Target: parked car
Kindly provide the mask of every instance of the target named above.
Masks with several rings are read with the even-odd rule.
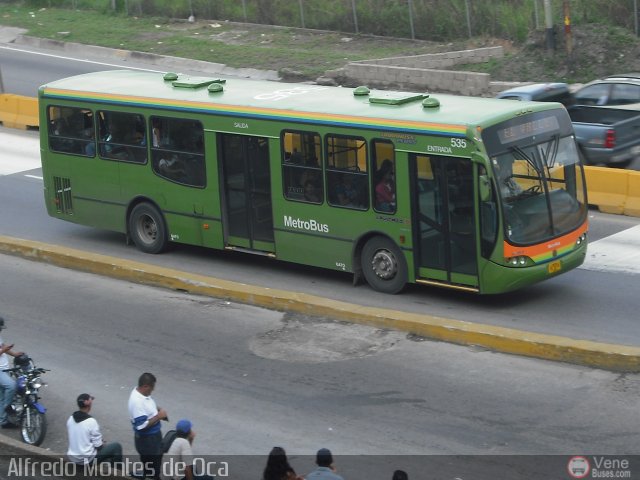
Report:
[[[573,99],[568,84],[564,83],[538,83],[512,88],[499,93],[496,98],[526,101],[541,101],[548,102],[552,101],[561,103],[566,106],[573,104]]]
[[[612,106],[619,105],[637,104],[640,110],[640,73],[627,73],[629,74],[614,75],[610,76],[590,82],[574,92],[573,96],[576,104],[585,105]]]

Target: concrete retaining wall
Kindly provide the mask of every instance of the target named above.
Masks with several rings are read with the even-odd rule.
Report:
[[[502,58],[504,54],[503,47],[497,46],[459,51],[411,56],[394,57],[361,61],[351,62],[341,69],[328,72],[320,83],[337,83],[349,86],[364,85],[377,88],[392,88],[433,92],[442,92],[466,95],[493,97],[502,90],[522,84],[515,82],[491,82],[489,74],[462,71],[448,70],[456,65],[487,62],[493,58]]]

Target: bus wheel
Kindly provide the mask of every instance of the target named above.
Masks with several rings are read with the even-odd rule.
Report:
[[[160,253],[167,247],[167,231],[163,217],[156,207],[147,203],[141,203],[134,207],[129,217],[129,232],[138,249],[146,253]]]
[[[398,247],[388,239],[381,237],[372,237],[365,245],[362,251],[361,261],[363,273],[368,283],[374,290],[385,293],[394,294],[399,293],[405,286],[407,279],[407,269],[404,257]]]

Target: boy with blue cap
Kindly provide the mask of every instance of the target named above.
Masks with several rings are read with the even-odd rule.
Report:
[[[213,478],[207,475],[195,475],[193,471],[194,455],[193,456],[192,444],[195,437],[195,433],[192,427],[192,422],[187,419],[180,419],[176,425],[176,436],[164,457],[164,463],[163,474],[171,474],[166,478],[169,480],[192,480],[197,479],[204,480]]]

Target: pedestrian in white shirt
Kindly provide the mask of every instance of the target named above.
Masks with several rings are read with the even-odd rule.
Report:
[[[95,459],[98,463],[109,462],[113,464],[122,462],[122,447],[118,442],[105,443],[98,422],[89,413],[91,409],[94,397],[84,392],[77,397],[77,403],[79,410],[75,411],[69,418],[67,422],[67,428],[69,444],[67,455],[69,460],[77,464],[87,464],[92,463]]]

